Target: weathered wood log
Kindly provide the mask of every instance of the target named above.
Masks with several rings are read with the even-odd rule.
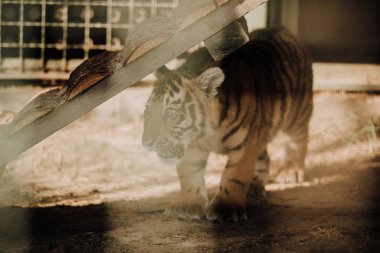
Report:
[[[130,44],[125,49],[118,53],[106,53],[95,61],[89,60],[78,67],[76,74],[72,73],[70,81],[64,89],[50,92],[52,106],[42,107],[40,111],[36,113],[35,108],[39,108],[39,103],[29,105],[29,109],[25,109],[23,113],[32,112],[39,117],[33,120],[21,120],[17,122],[27,122],[20,125],[27,124],[11,134],[0,139],[0,168],[16,156],[60,129],[94,108],[138,81],[172,59],[224,28],[244,15],[249,9],[241,7],[242,0],[231,0],[207,14],[197,13],[196,8],[191,12],[196,19],[189,26],[182,25],[189,20],[184,16],[174,16],[166,20],[166,25],[162,30],[158,30],[143,39],[138,39],[139,31],[143,25],[137,26]],[[207,9],[204,5],[211,6],[208,1],[196,0],[198,1],[180,1],[185,3],[194,2]],[[163,18],[158,17],[157,19],[149,19],[146,24],[164,22]],[[43,94],[34,101],[48,101],[47,94]],[[97,61],[110,62],[110,67],[105,67]],[[267,0],[245,0],[249,1],[264,2]],[[62,104],[61,95],[64,94],[65,100]]]
[[[121,68],[125,60],[121,57],[117,57],[121,52],[109,52],[107,51],[96,55],[86,60],[73,70],[69,77],[68,81],[66,83],[65,100],[69,100],[99,81],[115,72],[116,70]]]

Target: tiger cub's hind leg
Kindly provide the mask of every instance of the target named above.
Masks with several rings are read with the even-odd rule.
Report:
[[[258,157],[255,166],[255,177],[256,177],[265,185],[268,181],[270,165],[270,157],[268,153],[266,147],[265,149]]]
[[[289,139],[285,147],[285,157],[283,166],[279,169],[275,176],[275,181],[282,183],[300,183],[304,182],[304,177],[305,159],[307,150],[308,136],[308,124],[298,127],[297,129],[290,131],[289,130],[285,132],[288,135]]]
[[[182,161],[177,166],[177,174],[179,178],[181,189],[181,193],[171,204],[165,211],[165,215],[172,217],[175,217],[186,220],[202,219],[205,215],[206,209],[208,204],[208,200],[204,177],[204,173],[209,152],[203,150],[196,146],[193,146],[188,148]]]
[[[265,148],[263,152],[258,156],[255,166],[254,171],[255,169],[255,174],[252,180],[248,194],[248,196],[255,199],[257,198],[261,198],[265,196],[265,185],[267,184],[269,175],[270,158],[266,148]]]

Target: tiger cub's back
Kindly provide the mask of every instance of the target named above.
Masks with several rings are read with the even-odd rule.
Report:
[[[280,128],[291,131],[296,129],[299,125],[307,124],[312,111],[312,73],[311,60],[305,49],[297,39],[284,28],[267,28],[255,31],[250,34],[250,42],[224,59],[220,64],[226,78],[219,90],[219,97],[221,106],[220,123],[239,120],[239,115],[244,115],[248,111],[255,111],[254,118],[261,119],[259,129],[268,126],[276,129]],[[243,118],[241,124],[247,123]],[[249,94],[249,99],[244,98]],[[249,124],[256,120],[252,119]]]

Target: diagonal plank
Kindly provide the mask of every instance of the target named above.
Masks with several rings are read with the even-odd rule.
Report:
[[[6,163],[28,149],[51,135],[96,107],[134,84],[161,66],[179,55],[195,45],[208,38],[229,25],[262,3],[266,2],[266,0],[230,0],[193,23],[175,33],[175,34],[164,42],[153,48],[142,55],[108,77],[100,81],[95,85],[41,117],[4,139],[0,139],[0,176],[5,168]]]

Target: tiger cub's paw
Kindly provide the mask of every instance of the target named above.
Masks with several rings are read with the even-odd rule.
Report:
[[[228,203],[224,201],[220,198],[219,197],[215,197],[212,201],[207,211],[207,219],[211,221],[222,222],[220,223],[229,222],[235,222],[243,220],[247,220],[247,216],[246,214],[245,207],[241,205],[233,203]]]
[[[258,177],[255,176],[251,182],[249,191],[247,196],[251,198],[257,199],[261,199],[265,198],[266,194],[265,185],[262,180]]]
[[[302,169],[293,169],[285,168],[287,169],[282,169],[276,174],[275,178],[275,182],[279,183],[288,184],[294,184],[303,183],[304,181],[304,170]]]
[[[165,215],[171,217],[175,217],[180,219],[189,220],[198,220],[204,218],[208,202],[208,200],[200,195],[190,194],[182,194],[172,202],[170,206],[165,210]]]

